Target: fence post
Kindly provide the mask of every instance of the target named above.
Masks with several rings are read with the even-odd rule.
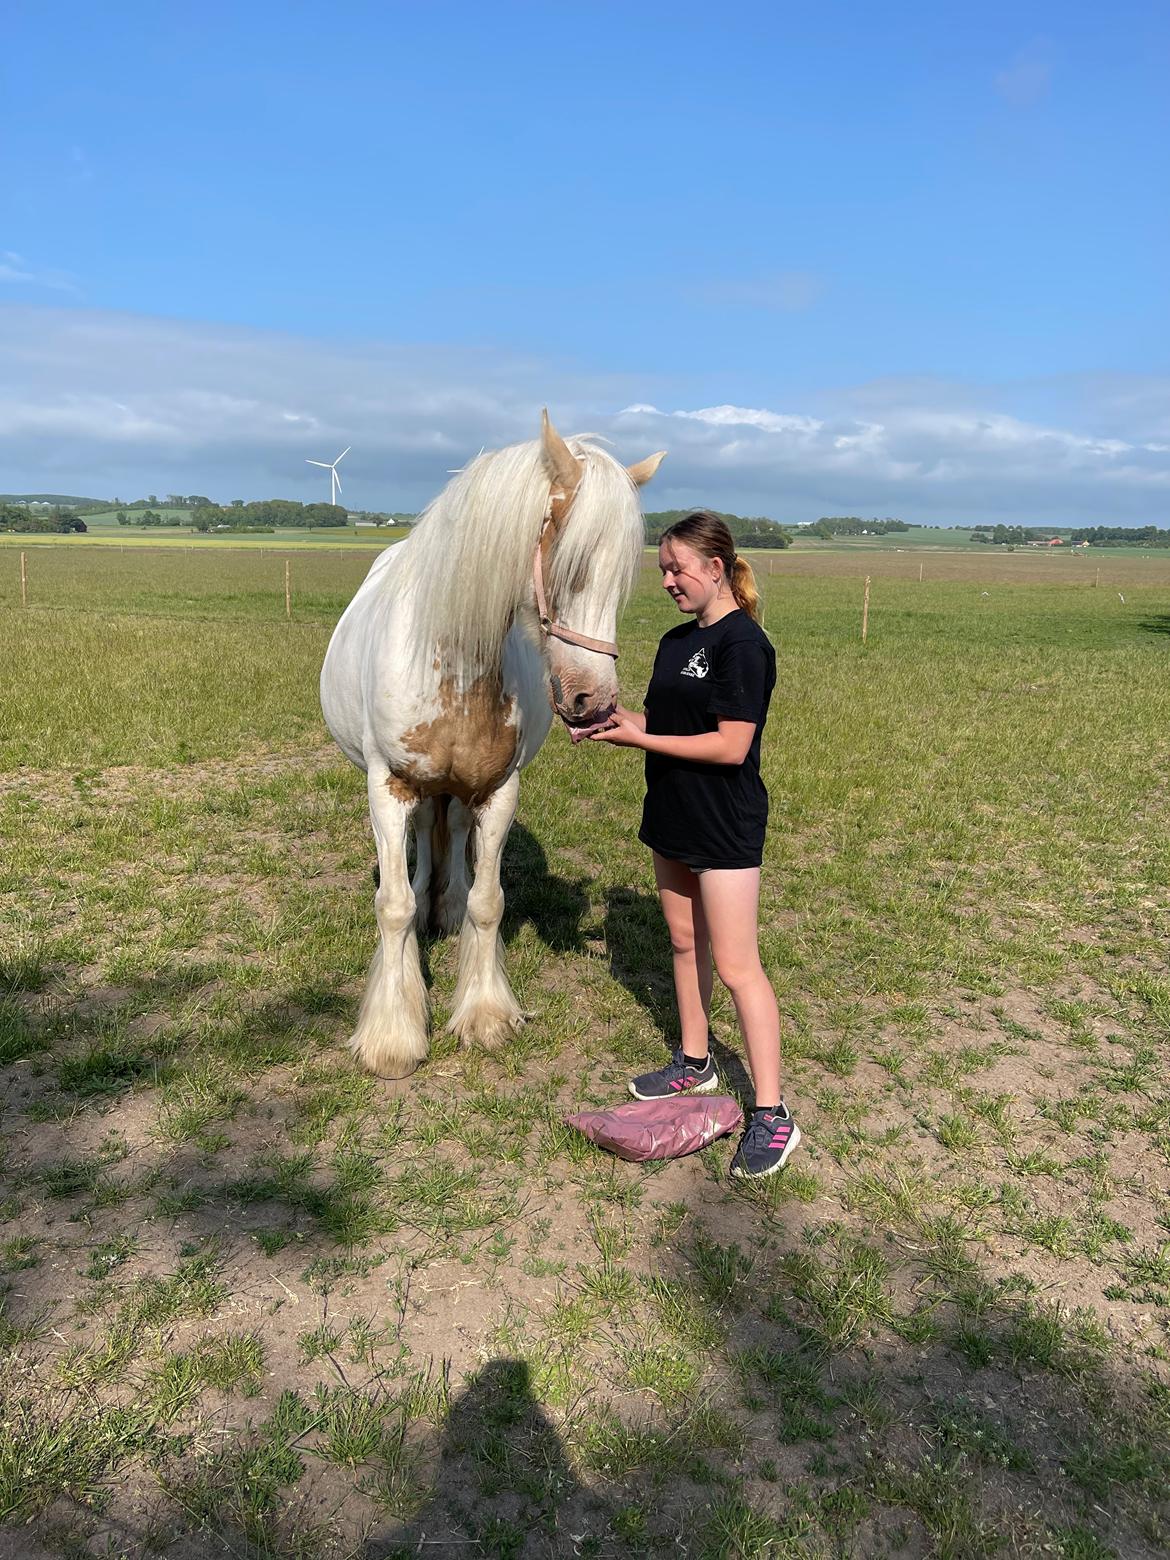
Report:
[[[290,562],[286,558],[285,563],[284,579],[286,618],[291,618],[291,600],[290,577]]]
[[[866,575],[865,582],[863,604],[862,627],[861,634],[862,644],[866,643],[867,638],[871,577]]]
[[[1094,587],[1095,588],[1099,586],[1100,570],[1098,566],[1095,574]]]
[[[21,585],[21,599],[22,607],[27,607],[27,579],[26,554],[22,551],[20,555]]]
[[[923,580],[924,563],[920,560],[919,575],[919,582],[921,583]]]

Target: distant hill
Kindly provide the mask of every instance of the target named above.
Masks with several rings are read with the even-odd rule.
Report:
[[[42,504],[62,506],[100,505],[104,507],[110,507],[110,500],[68,495],[41,493],[25,494],[8,494],[0,493],[0,503],[21,504]]]

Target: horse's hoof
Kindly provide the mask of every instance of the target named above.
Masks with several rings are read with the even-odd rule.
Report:
[[[477,1046],[489,1052],[496,1051],[516,1034],[526,1019],[522,1013],[493,1015],[468,1021],[458,1026],[449,1026],[457,1036],[460,1047]]]
[[[426,1058],[428,1053],[425,1036],[419,1037],[420,1043],[399,1043],[391,1045],[353,1038],[348,1047],[362,1070],[378,1079],[386,1081],[401,1081],[411,1076]]]
[[[405,1071],[396,1072],[379,1069],[373,1074],[380,1080],[388,1082],[405,1080],[413,1075],[421,1064],[417,1062],[408,1066]]]

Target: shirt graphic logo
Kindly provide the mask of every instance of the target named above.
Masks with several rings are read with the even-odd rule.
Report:
[[[699,649],[691,657],[682,670],[681,676],[703,679],[708,675],[709,666],[704,649]]]

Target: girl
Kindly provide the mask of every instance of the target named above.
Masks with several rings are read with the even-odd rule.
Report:
[[[775,653],[758,620],[758,595],[751,566],[737,556],[727,524],[710,512],[697,510],[669,527],[659,539],[662,585],[690,620],[662,636],[641,716],[619,705],[609,725],[590,739],[645,750],[646,791],[640,838],[653,852],[655,875],[671,939],[682,1042],[665,1068],[632,1079],[629,1090],[639,1100],[716,1090],[719,1078],[707,1044],[713,963],[733,998],[755,1087],[756,1104],[730,1169],[733,1176],[760,1177],[779,1171],[801,1138],[781,1096],[778,1006],[758,951],[758,899],[768,799],[760,774],[760,741],[775,680]]]

